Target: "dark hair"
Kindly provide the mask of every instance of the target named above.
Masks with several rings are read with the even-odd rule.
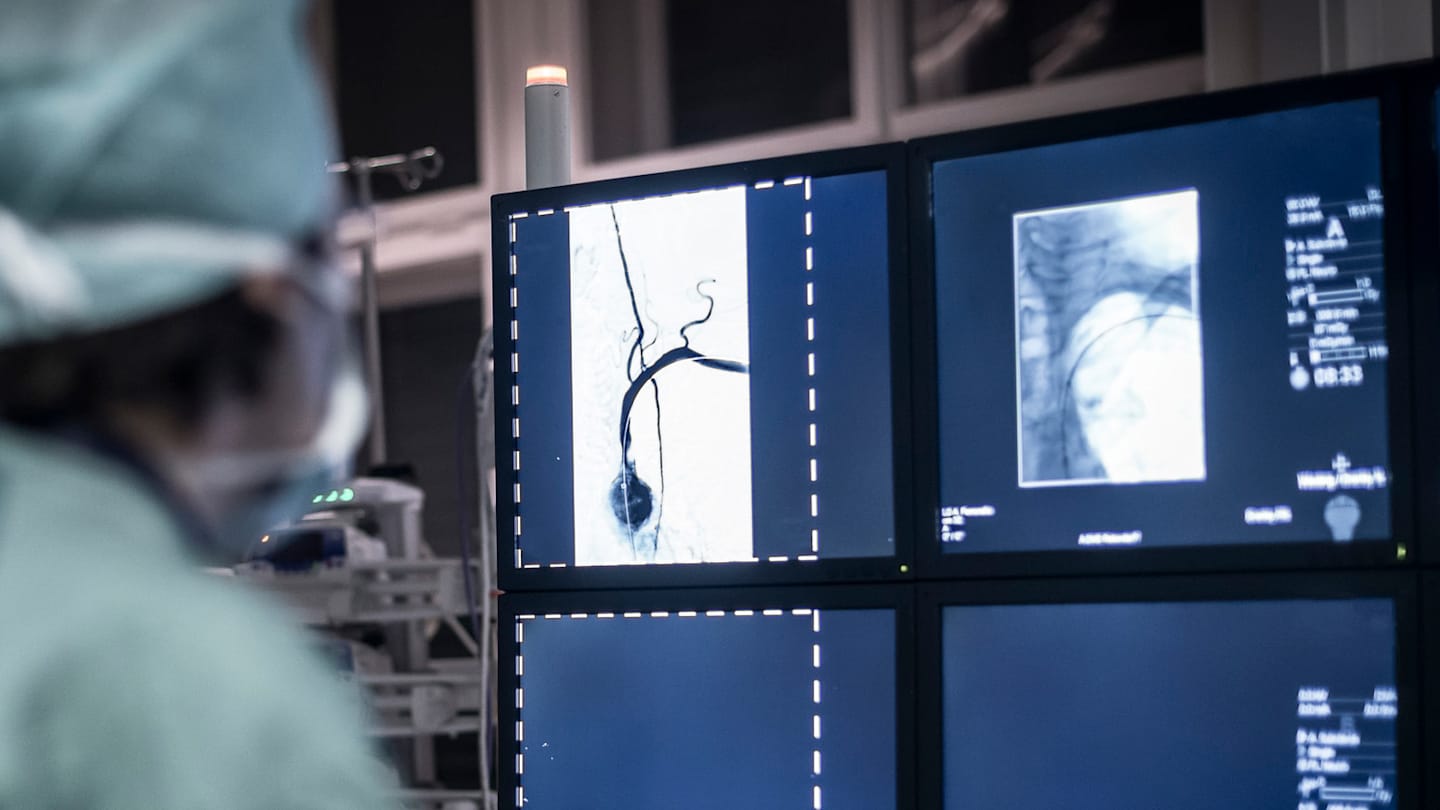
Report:
[[[118,406],[144,406],[160,408],[185,427],[197,426],[217,394],[233,392],[250,396],[260,392],[264,368],[279,338],[279,326],[272,316],[249,303],[238,288],[231,289],[188,309],[112,330],[0,348],[0,420],[40,430],[71,425],[102,427],[106,413]]]

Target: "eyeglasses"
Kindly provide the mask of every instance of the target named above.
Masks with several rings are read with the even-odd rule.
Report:
[[[312,304],[329,314],[343,314],[349,310],[353,302],[352,285],[339,268],[334,244],[325,231],[314,230],[296,242],[291,267],[281,277],[294,284]]]

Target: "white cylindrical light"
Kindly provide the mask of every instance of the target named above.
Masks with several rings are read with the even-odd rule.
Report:
[[[567,69],[554,65],[539,65],[527,69],[525,99],[526,185],[531,189],[568,184],[570,180],[570,119]]]

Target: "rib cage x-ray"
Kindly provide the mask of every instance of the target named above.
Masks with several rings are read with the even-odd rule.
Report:
[[[575,539],[576,565],[749,560],[752,556],[746,213],[744,187],[732,188],[577,208],[570,211]]]
[[[1014,214],[1014,236],[1020,483],[1022,487],[1201,480],[1205,479],[1202,356],[1198,293],[1199,251],[1198,194],[1194,189]]]

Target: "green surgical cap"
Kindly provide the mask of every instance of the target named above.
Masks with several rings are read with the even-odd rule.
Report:
[[[6,0],[0,14],[0,346],[106,329],[185,308],[232,286],[242,275],[281,269],[294,239],[326,225],[334,200],[324,167],[333,150],[327,113],[302,41],[300,0]]]

